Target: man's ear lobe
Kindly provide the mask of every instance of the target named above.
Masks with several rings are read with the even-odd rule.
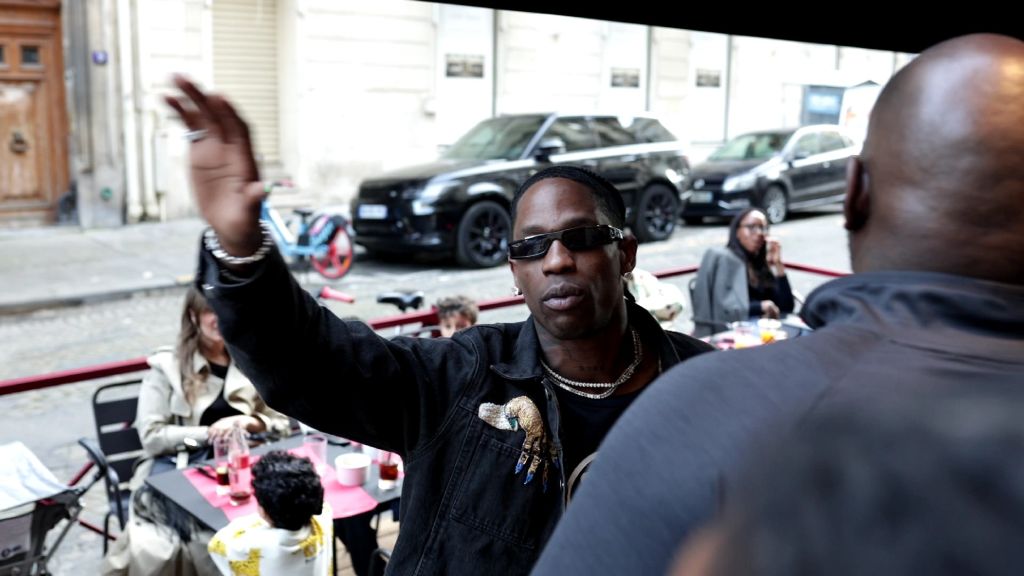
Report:
[[[622,263],[622,269],[623,273],[630,272],[635,268],[638,243],[637,239],[631,233],[626,235],[620,243],[620,252],[623,258]]]
[[[844,200],[843,209],[845,220],[844,227],[849,231],[857,231],[864,227],[870,214],[870,179],[864,163],[859,157],[855,156],[848,161],[846,175],[846,192]]]

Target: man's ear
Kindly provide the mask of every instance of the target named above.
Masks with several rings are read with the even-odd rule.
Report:
[[[619,242],[621,273],[624,274],[630,272],[635,268],[638,244],[636,237],[631,233],[625,235],[623,239]]]
[[[870,178],[865,165],[858,155],[849,159],[846,172],[846,192],[843,207],[845,222],[844,226],[849,232],[857,231],[864,227],[870,215]]]

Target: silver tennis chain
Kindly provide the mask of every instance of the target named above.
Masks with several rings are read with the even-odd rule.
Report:
[[[633,344],[634,360],[624,371],[616,381],[610,383],[592,382],[581,382],[569,379],[557,373],[542,359],[542,367],[556,385],[565,390],[579,396],[591,399],[603,399],[612,395],[619,387],[630,379],[643,360],[642,349],[639,336],[636,329],[630,328]],[[583,391],[576,388],[604,388],[603,392],[595,393]]]

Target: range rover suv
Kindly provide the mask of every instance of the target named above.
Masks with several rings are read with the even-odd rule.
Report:
[[[697,223],[707,216],[732,216],[751,206],[762,208],[771,224],[782,222],[791,210],[805,209],[842,201],[845,190],[845,172],[848,159],[859,152],[859,147],[835,125],[814,125],[797,129],[764,131],[744,134],[731,139],[712,153],[706,161],[694,166],[684,198],[683,219],[688,223]]]
[[[363,181],[350,209],[356,242],[372,253],[401,253],[440,252],[453,254],[461,265],[469,267],[489,267],[504,263],[511,232],[510,204],[516,188],[538,170],[553,164],[570,164],[588,167],[608,178],[622,193],[627,209],[627,224],[641,242],[667,239],[676,227],[690,165],[679,141],[655,118],[587,115],[519,114],[498,116],[480,122],[454,144],[436,162],[395,170]]]

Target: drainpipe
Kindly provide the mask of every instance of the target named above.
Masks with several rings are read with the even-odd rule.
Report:
[[[653,77],[652,79],[653,66],[652,62],[653,58],[653,26],[646,26],[647,35],[646,52],[646,79],[645,110],[652,111],[652,91]]]
[[[122,91],[123,146],[124,154],[126,208],[128,224],[138,222],[146,216],[143,206],[142,198],[139,151],[140,145],[140,137],[137,119],[139,110],[136,87],[137,60],[134,9],[134,3],[129,0],[117,0],[117,25],[118,33],[120,80]]]
[[[724,111],[723,134],[722,140],[725,141],[729,139],[729,123],[731,103],[731,82],[732,78],[731,74],[733,47],[733,36],[728,34],[727,39],[725,78],[725,89],[724,93],[725,101]]]
[[[498,75],[499,71],[497,58],[499,50],[499,10],[496,8],[492,10],[492,56],[491,60],[492,66],[492,82],[491,105],[491,117],[497,117],[498,81]]]

